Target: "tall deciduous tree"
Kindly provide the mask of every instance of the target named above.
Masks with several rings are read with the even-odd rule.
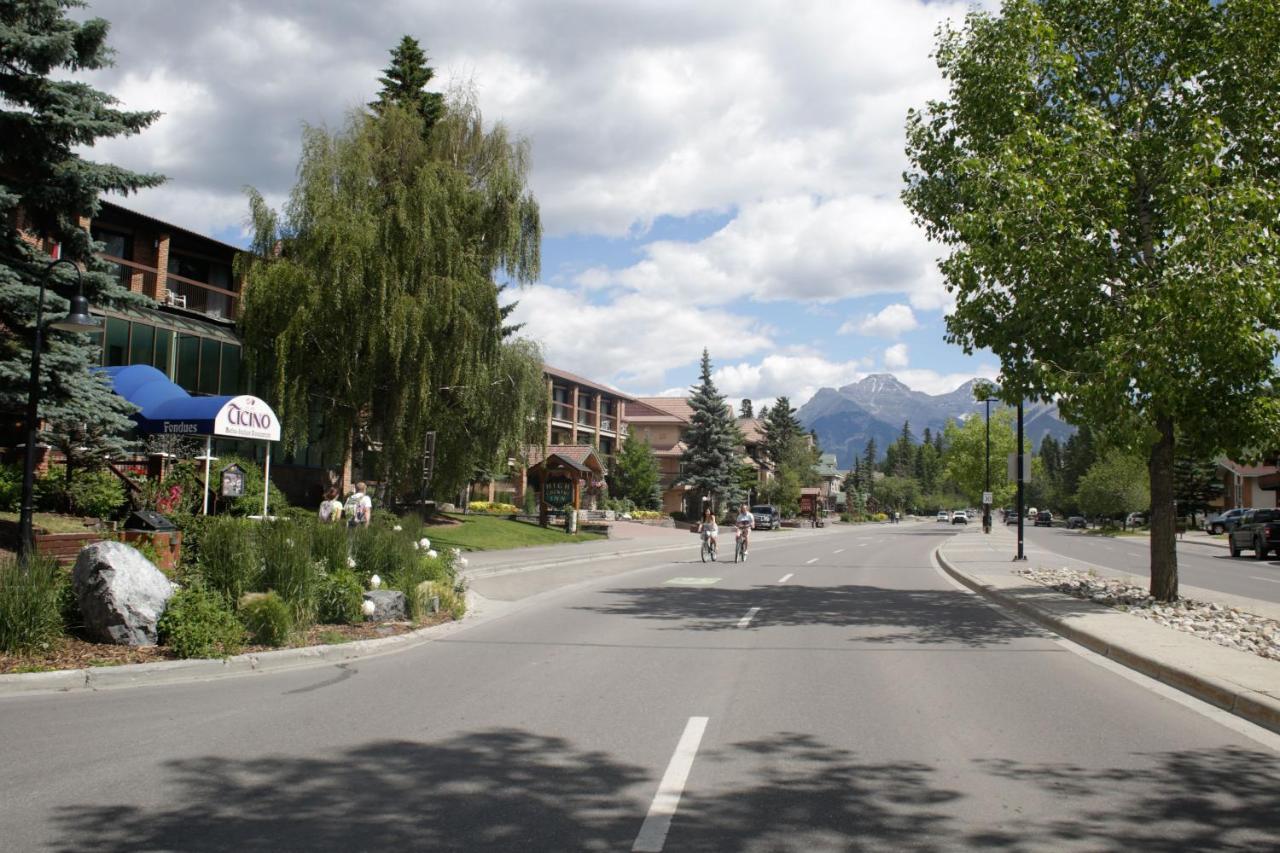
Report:
[[[148,303],[143,296],[130,293],[95,255],[92,239],[79,220],[97,215],[100,194],[110,192],[125,194],[160,183],[163,178],[85,159],[75,149],[106,139],[137,134],[152,123],[160,113],[118,110],[116,99],[82,82],[65,79],[65,72],[98,69],[110,65],[112,51],[107,47],[108,22],[97,18],[81,22],[68,19],[66,11],[85,5],[71,0],[31,0],[0,5],[0,409],[22,411],[26,404],[38,293],[50,257],[41,249],[23,240],[19,227],[39,239],[60,245],[62,256],[82,268],[86,294],[95,307],[120,308]],[[39,415],[46,423],[45,439],[75,450],[87,460],[124,450],[132,407],[112,393],[105,380],[90,373],[100,347],[90,336],[46,331],[41,363]],[[43,323],[60,318],[68,308],[64,295],[75,289],[75,274],[60,264],[48,278]]]
[[[961,424],[948,420],[944,433],[947,450],[944,458],[946,478],[972,503],[978,504],[986,485],[987,431],[984,418],[970,417]],[[1007,504],[1012,498],[1017,485],[1008,479],[1006,460],[1008,455],[1014,452],[1016,441],[1013,425],[1013,413],[1006,407],[992,412],[990,427],[991,486],[995,505]]]
[[[1147,510],[1151,496],[1146,480],[1144,459],[1120,449],[1112,449],[1090,467],[1080,481],[1077,499],[1082,510],[1089,515],[1122,519],[1127,513]]]
[[[683,471],[677,483],[690,485],[698,498],[706,497],[717,503],[732,496],[736,488],[738,457],[737,449],[742,440],[731,411],[712,379],[709,354],[705,348],[701,359],[700,382],[694,389],[690,402],[693,413],[683,438],[686,448],[681,457]]]
[[[432,132],[426,135],[421,114],[393,102],[376,114],[355,113],[341,132],[306,128],[298,180],[282,217],[267,208],[258,194],[250,190],[256,250],[240,262],[246,273],[244,333],[252,366],[267,370],[289,445],[305,441],[315,408],[323,412],[329,445],[349,458],[354,441],[380,447],[376,462],[379,476],[399,493],[416,486],[427,431],[436,432],[433,487],[437,494],[451,494],[479,469],[499,468],[525,444],[539,443],[546,403],[538,346],[519,339],[504,339],[494,276],[501,272],[522,283],[538,275],[540,232],[538,206],[526,187],[529,147],[499,125],[487,130],[472,100],[454,99]]]
[[[962,29],[944,28],[935,56],[950,87],[949,97],[908,115],[908,150],[913,167],[903,196],[930,237],[952,249],[940,265],[958,307],[948,318],[948,338],[966,349],[989,347],[1001,360],[1003,397],[1053,398],[1072,422],[1142,423],[1152,501],[1151,594],[1162,601],[1177,597],[1173,480],[1176,441],[1198,455],[1276,444],[1280,407],[1267,393],[1280,347],[1272,332],[1280,323],[1280,162],[1280,16],[1263,0],[1132,0],[1007,0],[1000,15],[971,12]]]
[[[416,39],[406,34],[397,46],[391,50],[391,64],[385,69],[379,81],[382,86],[377,100],[368,105],[379,114],[389,105],[396,104],[416,112],[422,121],[423,132],[429,134],[444,115],[446,107],[443,94],[425,89],[434,77],[434,69],[427,64],[428,58]]]

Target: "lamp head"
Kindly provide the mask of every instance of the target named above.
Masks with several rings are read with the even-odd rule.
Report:
[[[51,328],[63,331],[76,332],[94,332],[100,330],[103,323],[89,313],[89,304],[87,298],[81,293],[77,293],[70,301],[70,311],[64,318],[50,323]]]

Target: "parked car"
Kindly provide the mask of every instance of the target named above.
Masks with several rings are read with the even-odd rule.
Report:
[[[771,505],[756,505],[751,507],[751,513],[754,519],[753,529],[775,530],[781,528],[781,515],[778,507]]]
[[[951,520],[951,524],[968,524],[968,518],[964,510],[957,510],[952,513]]]
[[[939,511],[936,517],[936,521],[946,523],[950,523],[950,514],[946,511]]]
[[[1242,550],[1252,550],[1256,560],[1264,560],[1269,552],[1280,554],[1280,510],[1274,509],[1247,510],[1238,524],[1227,534],[1230,553],[1232,557],[1239,557]]]
[[[1128,514],[1125,520],[1125,528],[1143,527],[1147,524],[1147,519],[1145,513],[1136,512]]]
[[[1015,510],[1010,507],[1005,507],[1002,511],[1004,519],[1006,525],[1012,525],[1017,523],[1017,515]]]
[[[1034,521],[1034,526],[1040,527],[1038,526],[1052,527],[1053,516],[1050,510],[1040,510],[1036,515]]]
[[[1248,508],[1235,508],[1210,517],[1207,522],[1207,529],[1214,534],[1219,534],[1229,532],[1239,524],[1244,514],[1248,512]]]
[[[1087,525],[1086,519],[1081,516],[1070,516],[1067,520],[1066,525],[1067,529],[1086,529]]]

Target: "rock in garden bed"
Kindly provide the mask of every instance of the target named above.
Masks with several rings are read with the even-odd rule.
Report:
[[[1064,568],[1014,569],[1016,574],[1070,595],[1124,611],[1141,618],[1215,642],[1226,647],[1253,653],[1268,659],[1280,661],[1280,622],[1252,614],[1214,602],[1209,603],[1183,598],[1171,603],[1158,602],[1144,589],[1126,581],[1104,578],[1094,573]]]
[[[83,617],[85,637],[98,642],[135,646],[155,645],[157,641],[157,624],[174,589],[173,585],[161,571],[137,550],[122,543],[105,541],[85,547],[79,554],[71,577],[79,608]]]

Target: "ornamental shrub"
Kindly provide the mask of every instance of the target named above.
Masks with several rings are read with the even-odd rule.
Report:
[[[652,510],[635,510],[630,512],[632,519],[643,520],[655,520],[663,517],[663,512]]]
[[[0,465],[0,511],[9,512],[17,512],[20,508],[22,480],[23,472],[21,466],[15,465]]]
[[[278,520],[261,522],[257,528],[259,549],[263,563],[263,573],[259,589],[272,590],[288,603],[295,621],[300,625],[313,621],[319,581],[321,576],[311,553],[311,525]]]
[[[343,568],[325,575],[319,580],[316,605],[318,621],[324,624],[357,624],[363,621],[363,588],[359,578],[349,569]]]
[[[397,572],[386,580],[389,588],[401,591],[405,594],[410,620],[419,621],[427,614],[427,600],[420,594],[420,589],[424,582],[431,582],[439,587],[453,588],[456,576],[451,555],[447,552],[433,558],[423,555],[400,566]]]
[[[64,629],[63,609],[65,591],[70,586],[68,574],[55,560],[45,557],[33,557],[25,570],[14,556],[0,559],[0,651],[22,653],[51,648],[61,637]]]
[[[350,536],[345,523],[325,524],[317,522],[311,528],[311,559],[319,563],[323,572],[330,575],[350,569],[348,562],[351,550]]]
[[[65,491],[71,511],[77,514],[101,519],[111,517],[117,514],[126,501],[125,485],[114,473],[105,469],[98,470],[73,470],[71,484]]]
[[[158,623],[160,642],[184,658],[226,657],[238,653],[243,646],[244,628],[224,596],[196,581],[174,593]]]
[[[395,531],[391,528],[376,525],[366,528],[357,528],[352,531],[352,553],[355,564],[354,570],[365,585],[375,573],[388,583],[403,567],[411,565],[424,555],[414,547],[415,541],[404,533]]]
[[[294,626],[294,608],[275,591],[265,593],[251,594],[241,601],[238,614],[252,642],[259,645],[278,647],[286,644]]]
[[[482,501],[473,501],[468,504],[468,511],[475,513],[501,515],[510,515],[520,513],[520,508],[508,503],[501,503]]]
[[[229,601],[238,601],[244,593],[261,589],[262,563],[256,532],[259,522],[231,517],[215,517],[205,522],[199,538],[198,572],[210,589],[222,594]]]

